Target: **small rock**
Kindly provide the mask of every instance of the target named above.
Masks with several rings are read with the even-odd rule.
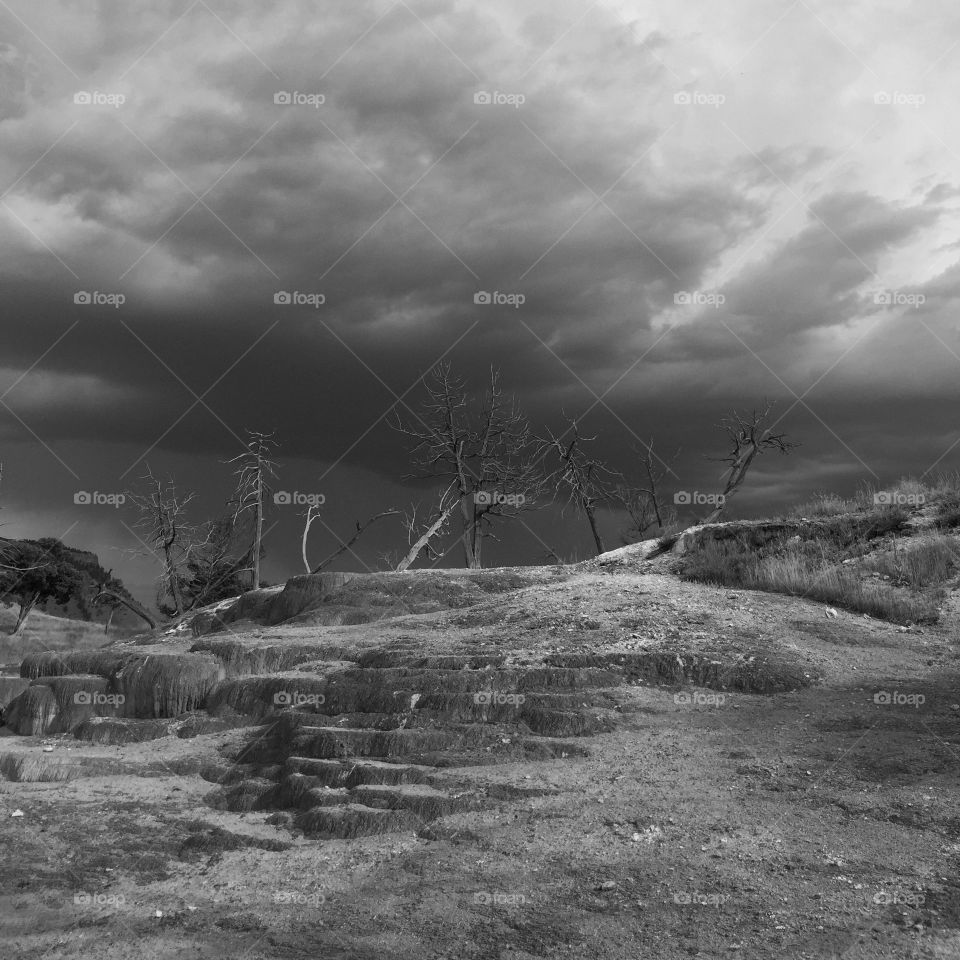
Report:
[[[825,611],[825,615],[829,618],[838,618],[838,613],[836,609],[829,607]]]
[[[616,888],[617,884],[614,880],[607,880],[600,884],[598,889],[605,891],[612,890]]]
[[[43,747],[43,752],[53,752],[54,749],[53,746],[47,745]]]
[[[22,810],[18,809],[11,812],[11,817],[18,818],[24,817],[25,815]]]

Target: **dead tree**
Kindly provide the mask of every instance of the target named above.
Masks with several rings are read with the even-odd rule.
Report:
[[[270,459],[270,455],[277,445],[270,435],[255,431],[248,431],[247,450],[226,462],[240,464],[236,470],[237,484],[232,502],[234,509],[234,523],[238,521],[241,514],[250,511],[254,517],[251,551],[251,590],[260,586],[260,566],[262,549],[263,522],[267,495],[270,490],[269,479],[276,477],[276,463]]]
[[[747,419],[735,411],[718,425],[727,433],[730,444],[730,452],[722,458],[708,458],[729,464],[726,474],[726,483],[714,509],[701,523],[712,523],[718,520],[729,500],[741,486],[752,463],[758,455],[771,450],[777,450],[783,454],[800,445],[786,439],[786,434],[774,434],[768,420],[774,403],[768,402],[761,413],[754,409]]]
[[[105,627],[105,631],[108,629],[114,613],[119,606],[123,606],[135,613],[145,621],[151,629],[156,628],[156,620],[144,607],[134,600],[101,586],[100,590],[93,596],[92,603],[98,603],[109,602],[111,607],[108,621]]]
[[[662,532],[666,527],[676,521],[676,512],[674,508],[665,506],[662,500],[661,486],[668,472],[673,473],[669,464],[654,453],[653,446],[654,442],[652,438],[643,451],[635,450],[641,465],[643,478],[634,484],[625,482],[617,488],[617,498],[628,514],[631,525],[621,538],[627,543],[642,540],[646,532],[654,525]],[[679,450],[671,459],[672,463],[679,455]]]
[[[142,479],[146,488],[144,492],[132,491],[126,494],[128,500],[140,514],[133,527],[143,532],[140,541],[160,558],[164,569],[160,579],[160,602],[167,596],[171,600],[175,617],[181,615],[185,609],[181,587],[183,565],[189,555],[194,529],[187,520],[186,507],[194,499],[195,493],[180,494],[172,477],[164,481],[153,475],[149,464],[145,464],[146,472]]]
[[[452,486],[461,515],[460,538],[467,568],[481,568],[483,539],[492,535],[493,521],[515,519],[524,510],[533,508],[543,488],[528,423],[518,408],[515,399],[506,400],[499,383],[499,374],[492,367],[486,395],[479,403],[469,399],[463,380],[453,375],[450,363],[444,362],[435,367],[426,386],[427,396],[418,414],[405,420],[397,414],[390,424],[411,441],[410,455],[420,478],[437,478]]]
[[[423,551],[432,552],[431,541],[443,532],[450,518],[459,504],[459,497],[455,495],[456,486],[452,483],[440,498],[437,506],[424,526],[417,525],[417,507],[413,506],[410,512],[404,516],[404,523],[408,533],[408,542],[411,548],[395,568],[396,572],[403,572],[411,566]],[[434,553],[437,558],[441,555]]]
[[[156,619],[133,598],[121,591],[121,584],[112,575],[112,568],[104,577],[103,573],[90,602],[96,605],[107,604],[109,609],[107,620],[103,629],[108,632],[117,610],[124,606],[143,619],[151,629],[156,628]]]
[[[309,506],[305,518],[305,523],[302,540],[302,556],[305,568],[308,574],[314,574],[318,573],[331,563],[336,558],[351,548],[368,528],[378,520],[386,516],[397,515],[401,512],[395,509],[389,509],[372,516],[365,523],[356,522],[354,535],[347,541],[338,539],[339,547],[315,567],[311,568],[307,558],[307,538],[311,524],[319,517],[320,506]]]
[[[584,445],[596,439],[595,437],[581,437],[576,419],[569,419],[570,426],[560,438],[548,430],[546,438],[538,438],[538,457],[546,459],[550,455],[556,455],[557,465],[545,476],[545,484],[554,491],[554,497],[566,497],[566,505],[572,505],[576,511],[587,518],[598,555],[606,551],[597,523],[597,509],[604,503],[614,500],[617,495],[617,481],[622,478],[584,450]]]

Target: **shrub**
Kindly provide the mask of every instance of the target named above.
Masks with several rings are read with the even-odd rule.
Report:
[[[894,540],[891,551],[866,561],[865,568],[887,576],[896,582],[904,583],[917,590],[940,586],[954,577],[960,565],[960,546],[955,539],[942,533],[915,543],[899,544]]]
[[[869,541],[903,525],[903,511],[885,509],[861,516],[838,518],[839,522],[815,525],[804,539],[787,540],[785,535],[761,540],[755,531],[740,531],[723,539],[707,539],[687,555],[680,574],[686,578],[727,587],[756,589],[819,600],[897,623],[936,621],[943,593],[939,586],[953,573],[960,551],[947,537],[926,548],[920,544],[907,554],[902,551],[903,582],[914,588],[914,593],[890,583],[863,580],[858,572],[840,563],[846,553],[867,551]]]

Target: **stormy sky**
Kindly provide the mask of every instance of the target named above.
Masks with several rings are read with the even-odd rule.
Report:
[[[324,494],[325,508],[309,548],[317,562],[355,522],[382,508],[429,500],[433,486],[412,480],[403,440],[386,425],[392,411],[417,410],[426,371],[443,358],[479,392],[492,363],[538,430],[578,416],[598,452],[619,470],[635,470],[641,440],[673,454],[674,490],[717,490],[722,414],[774,400],[778,428],[803,445],[790,456],[758,460],[734,510],[742,516],[776,512],[822,488],[850,495],[858,485],[958,469],[960,133],[955,122],[960,9],[889,2],[621,2],[456,2],[452,0],[297,2],[4,0],[0,5],[0,214],[2,515],[5,536],[53,536],[96,551],[147,601],[157,565],[139,549],[127,510],[74,502],[77,491],[117,494],[135,485],[146,463],[197,493],[197,518],[220,512],[247,429],[276,432],[281,490]],[[502,532],[488,562],[542,562],[550,549],[566,557],[589,555],[587,525],[547,507]],[[271,509],[265,576],[274,580],[299,572],[299,507]],[[400,524],[385,520],[340,566],[364,570],[407,543]],[[613,546],[623,519],[610,514],[602,520]]]

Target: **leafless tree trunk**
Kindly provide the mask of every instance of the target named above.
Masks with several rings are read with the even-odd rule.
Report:
[[[622,537],[625,543],[642,539],[647,530],[655,524],[658,529],[663,531],[667,524],[675,521],[676,515],[672,507],[668,512],[663,506],[659,487],[667,473],[674,473],[669,464],[653,452],[653,438],[645,446],[643,453],[637,451],[646,478],[635,484],[623,484],[618,488],[617,498],[623,506],[631,520],[632,526]],[[670,460],[675,460],[680,450]]]
[[[567,502],[587,518],[598,555],[606,551],[598,526],[596,512],[601,504],[616,499],[615,481],[622,478],[608,468],[600,461],[585,452],[584,445],[597,438],[580,436],[578,422],[572,418],[567,429],[560,438],[547,430],[547,437],[539,440],[538,454],[542,459],[553,452],[559,461],[555,469],[546,476],[546,483],[554,488],[555,496],[566,493]]]
[[[728,501],[737,491],[744,481],[747,473],[756,456],[773,448],[785,454],[800,444],[786,440],[786,434],[772,434],[772,426],[768,425],[773,404],[768,402],[763,411],[752,410],[748,420],[735,411],[721,422],[720,427],[727,433],[730,443],[730,451],[724,458],[711,458],[729,464],[725,486],[714,510],[700,522],[704,524],[717,522]]]
[[[411,544],[409,551],[396,567],[396,572],[402,572],[406,570],[413,564],[424,549],[428,549],[432,540],[442,532],[448,521],[461,501],[454,493],[456,486],[452,484],[441,497],[437,508],[436,515],[427,525],[423,532],[417,535],[416,512],[415,506],[405,520],[408,532],[408,540]]]
[[[397,416],[392,425],[412,441],[411,459],[419,469],[418,476],[440,478],[454,488],[461,516],[461,538],[466,566],[473,569],[481,566],[483,541],[495,519],[515,519],[523,510],[532,508],[543,489],[527,422],[513,401],[504,399],[496,370],[491,369],[487,392],[479,408],[469,400],[463,380],[454,376],[447,362],[436,365],[426,386],[427,397],[419,412],[406,422]]]
[[[129,609],[147,622],[151,629],[156,627],[156,619],[142,606],[137,602],[107,589],[101,589],[93,598],[92,602],[96,603],[108,598]]]
[[[268,457],[277,445],[272,436],[256,431],[248,431],[247,451],[226,462],[239,464],[236,474],[238,480],[233,502],[235,507],[234,520],[245,510],[254,510],[254,524],[251,561],[252,589],[259,588],[265,499],[269,489],[268,478],[276,476],[276,464]]]
[[[146,474],[142,479],[147,485],[147,493],[128,492],[127,497],[139,512],[140,518],[133,526],[144,531],[143,541],[146,546],[162,555],[163,574],[161,580],[163,593],[169,596],[173,603],[174,615],[179,616],[185,610],[180,586],[181,566],[189,551],[194,529],[186,522],[186,507],[194,497],[193,492],[184,496],[179,494],[172,476],[165,483],[152,474],[150,467],[146,464]]]
[[[19,636],[25,627],[29,615],[39,599],[39,593],[37,592],[22,600],[21,603],[17,622],[10,636]]]

